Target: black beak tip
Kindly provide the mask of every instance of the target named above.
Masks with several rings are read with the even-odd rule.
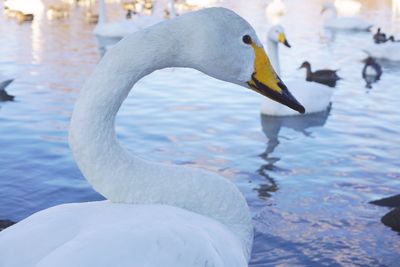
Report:
[[[289,48],[291,48],[291,45],[287,42],[289,41],[285,40],[284,45],[288,47]]]
[[[299,105],[298,109],[296,109],[299,113],[304,114],[305,112],[305,108],[301,105]]]

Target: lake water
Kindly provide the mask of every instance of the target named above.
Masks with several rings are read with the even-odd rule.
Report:
[[[333,33],[323,30],[323,20],[320,14],[322,0],[288,1],[288,13],[283,17],[266,19],[263,1],[243,1],[222,2],[248,19],[254,26],[264,41],[269,25],[278,22],[283,25],[292,48],[280,47],[283,77],[302,77],[305,72],[296,70],[304,60],[309,60],[315,68],[340,68],[339,75],[345,78],[337,84],[330,111],[312,116],[280,119],[260,115],[261,97],[248,90],[210,78],[194,70],[170,69],[159,71],[141,80],[123,106],[117,120],[117,131],[122,144],[144,158],[175,164],[195,166],[217,172],[234,182],[246,197],[254,216],[255,238],[251,266],[398,266],[400,259],[400,236],[380,223],[380,218],[388,209],[371,205],[369,201],[400,193],[400,64],[383,62],[383,78],[368,91],[361,77],[363,53],[361,48],[372,40],[369,33]],[[84,21],[84,7],[74,7],[69,18],[51,22],[44,16],[36,18],[34,22],[20,25],[3,17],[0,18],[0,75],[5,78],[16,78],[7,90],[17,98],[15,102],[0,103],[0,219],[21,220],[35,212],[62,203],[99,200],[103,197],[95,192],[81,175],[73,159],[67,143],[67,134],[70,115],[81,86],[100,58],[95,39],[91,33],[93,26]],[[390,1],[363,1],[359,15],[400,37],[400,8]],[[112,17],[117,18],[119,10],[115,4]]]

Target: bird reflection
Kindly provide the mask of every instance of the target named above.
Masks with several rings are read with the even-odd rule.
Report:
[[[273,116],[261,115],[261,119],[262,129],[268,139],[267,147],[265,151],[261,156],[270,163],[274,163],[280,159],[269,158],[269,156],[275,149],[279,144],[279,133],[281,128],[285,127],[302,133],[306,136],[311,136],[311,131],[307,129],[314,127],[319,127],[323,126],[326,122],[330,112],[331,106],[329,106],[326,110],[318,113],[308,114],[300,116]]]
[[[326,122],[330,112],[331,106],[329,106],[325,111],[317,113],[303,115],[301,116],[275,116],[261,115],[262,130],[268,138],[267,149],[259,156],[266,161],[264,165],[263,163],[257,171],[258,174],[264,178],[264,179],[255,190],[258,192],[258,197],[261,199],[265,199],[271,196],[271,193],[278,191],[279,187],[275,179],[268,174],[268,171],[276,171],[280,169],[274,164],[281,159],[280,158],[271,156],[271,154],[279,144],[279,133],[282,128],[289,128],[298,132],[300,132],[306,136],[311,136],[311,132],[309,128],[314,127],[322,127]]]

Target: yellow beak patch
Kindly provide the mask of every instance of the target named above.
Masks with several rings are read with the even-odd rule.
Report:
[[[273,68],[263,48],[256,45],[255,43],[250,43],[255,52],[254,75],[257,80],[272,90],[278,93],[282,94],[282,91],[278,84],[280,81]],[[252,80],[248,83],[251,85],[256,86],[255,81]]]
[[[279,43],[280,41],[283,45],[286,41],[286,37],[284,33],[279,33],[278,37]]]

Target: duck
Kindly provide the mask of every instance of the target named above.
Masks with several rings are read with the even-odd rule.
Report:
[[[337,81],[341,79],[337,74],[337,70],[331,70],[327,69],[319,70],[313,72],[311,68],[311,64],[307,61],[304,61],[299,68],[299,69],[304,68],[306,69],[306,81],[319,83],[322,84],[326,85],[330,87],[335,87],[337,82]]]
[[[376,44],[383,43],[387,41],[387,37],[385,33],[381,32],[381,28],[378,28],[376,33],[373,35],[373,39]]]
[[[266,10],[266,14],[269,16],[281,16],[285,14],[286,12],[286,7],[282,0],[272,0],[272,2],[267,5]]]
[[[304,108],[293,96],[282,80],[277,76],[255,31],[247,21],[229,9],[215,7],[192,12],[152,26],[129,35],[114,46],[104,55],[84,84],[72,113],[69,131],[69,144],[75,160],[83,175],[95,190],[108,200],[91,202],[63,204],[38,212],[0,232],[0,266],[38,266],[44,267],[89,266],[138,266],[145,267],[168,266],[180,267],[201,266],[222,266],[243,267],[248,266],[253,240],[252,216],[244,196],[232,182],[214,173],[190,167],[158,163],[145,160],[122,147],[116,136],[115,121],[118,111],[137,81],[157,70],[172,67],[193,68],[215,78],[258,93],[304,114]]]
[[[382,73],[382,69],[379,63],[376,62],[374,58],[370,57],[368,57],[363,61],[365,64],[362,71],[362,76],[363,78],[366,82],[366,87],[368,88],[372,88],[371,84],[377,82],[381,77]]]
[[[15,97],[7,93],[6,88],[7,87],[15,80],[13,79],[9,79],[0,83],[0,101],[4,102],[7,101],[13,101]]]
[[[50,5],[47,10],[47,15],[48,19],[60,19],[65,18],[69,16],[69,8],[67,5],[61,4],[57,4],[59,5]]]
[[[26,22],[30,22],[33,21],[34,17],[34,14],[26,14],[20,11],[17,11],[16,16],[17,21],[20,23]]]
[[[325,2],[321,11],[321,14],[325,12],[330,11],[331,16],[327,18],[324,23],[324,27],[335,30],[339,30],[360,31],[369,31],[373,26],[373,24],[360,18],[361,17],[354,16],[342,17],[338,17],[338,13],[335,5],[331,2]]]
[[[400,233],[400,194],[396,195],[376,200],[369,202],[371,204],[391,208],[393,209],[387,213],[381,218],[381,222],[386,226],[391,228],[392,230]]]
[[[98,43],[99,49],[102,54],[105,52],[116,43],[129,34],[153,25],[163,21],[166,19],[163,15],[164,13],[165,0],[160,0],[155,3],[153,15],[137,16],[118,21],[112,22],[107,22],[106,11],[106,6],[104,0],[99,0],[99,17],[98,22],[95,27],[93,31]],[[176,15],[174,7],[173,0],[167,0],[173,3],[169,6],[171,9],[171,16],[169,17],[174,17]]]
[[[321,112],[325,111],[330,105],[330,100],[333,94],[333,90],[328,86],[312,82],[308,82],[302,79],[295,78],[286,79],[286,84],[288,85],[296,99],[300,101],[305,108],[306,114]],[[272,64],[279,77],[280,71],[279,48],[278,44],[280,43],[288,47],[291,47],[287,40],[283,27],[280,25],[276,25],[271,27],[267,36],[267,50]],[[270,99],[266,99],[262,102],[261,109],[261,113],[270,116],[292,116],[299,115],[299,112],[293,112],[293,110],[269,100]]]

